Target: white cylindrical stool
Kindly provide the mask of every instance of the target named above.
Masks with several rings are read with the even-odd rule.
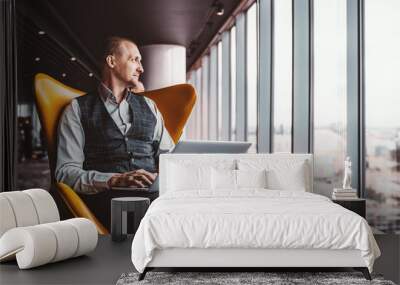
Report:
[[[113,198],[111,201],[111,235],[113,241],[122,241],[126,239],[128,233],[127,228],[128,228],[127,221],[127,212],[134,212],[133,227],[133,232],[130,234],[135,234],[139,226],[141,220],[144,216],[150,204],[150,199],[142,197],[121,197],[117,198]]]

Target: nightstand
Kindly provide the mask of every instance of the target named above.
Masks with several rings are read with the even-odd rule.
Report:
[[[349,200],[344,199],[338,200],[340,199],[332,199],[333,202],[338,204],[345,208],[354,212],[364,218],[366,217],[366,201],[365,199],[361,199],[357,198],[359,199],[347,199]]]

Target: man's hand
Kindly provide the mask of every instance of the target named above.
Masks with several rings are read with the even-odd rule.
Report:
[[[136,187],[143,188],[151,185],[154,181],[157,176],[157,173],[151,173],[143,169],[139,169],[139,170],[132,171],[120,174],[116,174],[109,179],[108,183],[109,187]]]
[[[130,91],[136,94],[139,93],[141,93],[145,91],[145,89],[143,83],[141,81],[137,81],[133,87],[130,87]]]

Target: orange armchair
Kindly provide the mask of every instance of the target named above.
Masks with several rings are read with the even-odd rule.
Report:
[[[57,131],[58,123],[63,110],[71,101],[75,97],[84,95],[85,92],[74,89],[65,85],[51,77],[45,74],[40,73],[35,76],[34,82],[36,103],[41,123],[46,137],[52,181],[55,182],[54,173],[56,162],[56,153]],[[181,84],[143,93],[140,94],[153,100],[163,116],[165,126],[174,142],[177,143],[182,133],[183,129],[195,103],[196,97],[194,88],[188,84]],[[96,226],[99,234],[108,234],[108,230],[104,226],[95,216],[78,195],[68,185],[61,183],[56,183],[56,187],[61,197],[74,217],[82,217],[87,218],[93,222]]]

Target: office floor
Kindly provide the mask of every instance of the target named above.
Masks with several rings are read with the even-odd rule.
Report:
[[[96,250],[87,255],[27,270],[19,270],[15,262],[9,262],[0,265],[0,284],[4,285],[41,284],[115,284],[122,273],[134,271],[130,256],[132,236],[123,242],[118,243],[112,242],[109,236],[99,236],[99,241]]]
[[[381,251],[381,256],[376,261],[374,267],[374,271],[384,275],[385,279],[392,280],[395,284],[400,284],[400,235],[392,234],[373,234],[376,240]]]
[[[17,189],[21,190],[33,188],[37,188],[50,189],[51,181],[49,163],[47,159],[26,159],[26,160],[18,162],[17,167],[18,178],[17,181]]]
[[[123,242],[118,243],[112,242],[109,236],[100,236],[98,245],[95,251],[88,255],[28,270],[19,270],[15,261],[2,264],[0,264],[0,284],[4,285],[39,284],[115,284],[122,273],[133,272],[134,268],[131,262],[130,252],[132,236]],[[377,234],[375,237],[382,252],[382,256],[376,261],[374,268],[374,273],[379,273],[384,275],[385,279],[391,280],[398,284],[400,283],[400,235],[393,235]]]

